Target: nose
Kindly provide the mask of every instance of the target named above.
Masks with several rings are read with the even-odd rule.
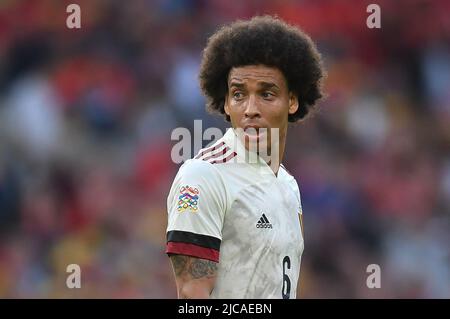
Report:
[[[257,100],[254,95],[250,95],[247,101],[247,102],[245,110],[245,117],[247,118],[251,118],[260,117],[260,114],[259,107],[257,104]]]

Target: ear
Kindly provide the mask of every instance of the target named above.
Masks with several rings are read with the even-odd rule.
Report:
[[[297,95],[292,92],[290,92],[289,95],[289,108],[288,112],[290,115],[296,113],[299,107],[299,104]]]
[[[226,115],[230,116],[229,110],[228,99],[228,94],[226,94],[225,97],[224,106],[224,110]]]

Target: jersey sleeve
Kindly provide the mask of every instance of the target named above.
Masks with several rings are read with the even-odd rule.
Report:
[[[168,219],[166,253],[191,256],[219,262],[220,246],[222,238],[222,229],[226,206],[226,190],[218,170],[209,163],[199,160],[188,160],[180,169],[174,180],[167,199]]]

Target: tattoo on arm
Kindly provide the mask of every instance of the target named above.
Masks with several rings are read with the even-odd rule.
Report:
[[[177,276],[181,276],[184,271],[186,267],[187,262],[187,258],[186,256],[178,255],[172,255],[170,258],[172,262],[173,268],[176,275]]]
[[[215,276],[215,274],[217,270],[217,263],[208,260],[198,259],[194,258],[196,259],[191,259],[191,263],[189,271],[190,274],[193,278],[198,279],[204,277],[210,277]]]
[[[217,270],[217,263],[212,261],[181,255],[173,255],[169,258],[171,258],[172,263],[176,276],[188,276],[194,279],[198,279],[206,277],[215,277]]]

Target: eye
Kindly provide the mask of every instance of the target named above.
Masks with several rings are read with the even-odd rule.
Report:
[[[263,92],[262,94],[263,98],[268,99],[272,98],[273,96],[274,98],[274,94],[273,94],[269,92]]]
[[[238,100],[242,98],[243,96],[243,94],[241,92],[237,91],[233,93],[233,98],[236,100]]]

